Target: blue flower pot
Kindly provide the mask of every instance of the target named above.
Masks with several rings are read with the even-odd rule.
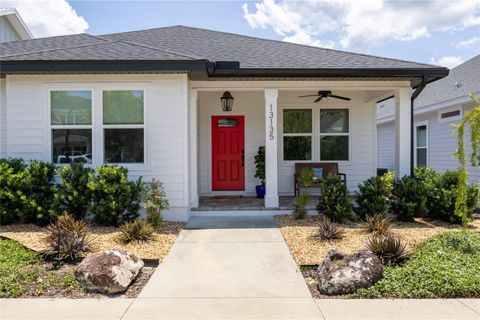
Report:
[[[263,185],[258,185],[257,184],[256,189],[257,198],[264,198],[265,194],[265,186]]]

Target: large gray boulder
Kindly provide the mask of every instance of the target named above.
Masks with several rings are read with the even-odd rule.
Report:
[[[76,271],[76,279],[87,289],[99,292],[110,293],[117,293],[124,292],[130,284],[137,276],[144,265],[143,261],[132,254],[120,249],[113,249],[100,252],[89,255],[81,262]]]
[[[383,271],[383,266],[379,258],[375,255],[369,252],[359,252],[349,255],[333,250],[328,252],[327,256],[317,270],[317,274],[318,288],[321,293],[327,295],[339,295],[352,293],[361,288],[366,288],[372,285],[382,277]]]

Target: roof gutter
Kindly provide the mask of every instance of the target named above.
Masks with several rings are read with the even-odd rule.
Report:
[[[410,115],[410,135],[411,133],[410,141],[411,145],[410,146],[410,176],[414,177],[414,153],[415,149],[414,142],[414,108],[414,101],[420,94],[427,85],[429,83],[428,78],[428,77],[424,75],[422,80],[420,84],[413,92],[411,97],[410,110],[411,114]]]

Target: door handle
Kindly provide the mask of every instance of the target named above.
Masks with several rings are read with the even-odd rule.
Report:
[[[244,148],[243,150],[242,148],[241,153],[242,166],[244,166],[245,154]]]

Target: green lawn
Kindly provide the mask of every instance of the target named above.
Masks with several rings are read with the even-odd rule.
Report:
[[[8,298],[24,296],[40,296],[44,295],[51,296],[62,295],[74,291],[82,291],[80,285],[73,275],[73,269],[67,268],[63,270],[48,271],[41,258],[37,253],[26,248],[14,241],[8,240],[0,240],[0,298]]]
[[[386,266],[383,278],[370,288],[359,290],[350,297],[359,298],[433,298],[440,297],[444,298],[463,297],[480,297],[480,233],[469,231],[449,232],[436,236],[420,245],[415,249],[413,257],[400,265],[392,265]]]

